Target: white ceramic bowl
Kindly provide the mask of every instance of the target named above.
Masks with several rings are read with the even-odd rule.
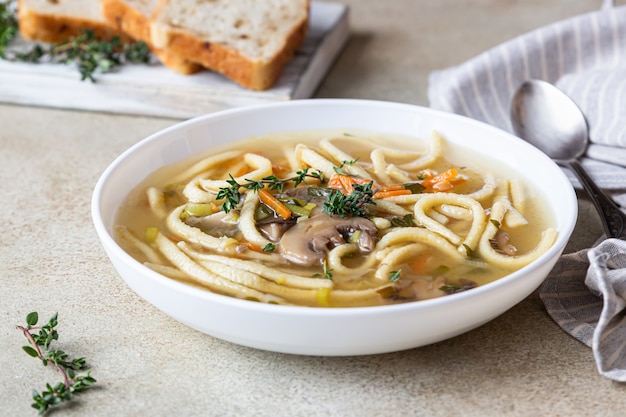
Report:
[[[561,254],[573,230],[577,216],[577,201],[572,187],[560,169],[542,153],[522,140],[491,126],[463,117],[416,106],[395,103],[359,100],[315,99],[240,108],[206,115],[176,125],[148,137],[126,151],[109,166],[98,181],[93,194],[92,213],[94,224],[106,252],[120,275],[132,289],[149,302],[178,321],[212,336],[242,345],[278,352],[313,355],[359,355],[397,351],[434,343],[471,330],[498,316],[532,293],[543,281]],[[426,138],[437,129],[449,142],[470,147],[502,162],[524,175],[544,198],[559,234],[555,245],[536,261],[520,270],[494,282],[471,290],[436,299],[389,306],[350,308],[316,308],[270,305],[218,295],[171,280],[145,267],[126,253],[111,236],[117,210],[133,187],[157,168],[189,157],[215,145],[250,136],[279,131],[331,128],[353,128]]]

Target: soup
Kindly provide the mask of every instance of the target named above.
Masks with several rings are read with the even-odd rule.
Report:
[[[542,201],[519,175],[466,149],[450,146],[436,131],[428,141],[352,130],[318,130],[302,132],[285,132],[249,138],[155,172],[137,186],[120,209],[115,228],[117,242],[137,260],[165,276],[224,295],[261,302],[316,307],[373,306],[417,301],[450,295],[492,282],[534,261],[554,243],[557,234],[542,210]]]

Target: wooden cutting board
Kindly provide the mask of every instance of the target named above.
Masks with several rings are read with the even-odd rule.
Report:
[[[312,2],[308,34],[303,44],[294,57],[286,66],[277,84],[270,89],[260,92],[245,89],[215,72],[206,71],[188,76],[180,75],[159,64],[149,65],[126,65],[113,73],[97,74],[97,82],[81,81],[77,69],[62,64],[30,64],[0,60],[0,102],[71,109],[176,118],[189,118],[230,107],[305,98],[312,95],[349,38],[348,15],[348,6],[338,3]]]

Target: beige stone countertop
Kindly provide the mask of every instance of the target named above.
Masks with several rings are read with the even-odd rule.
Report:
[[[6,105],[0,106],[0,416],[34,416],[37,412],[30,408],[32,388],[43,389],[45,382],[59,382],[58,375],[21,351],[26,340],[16,328],[30,311],[38,311],[44,321],[58,311],[60,339],[56,346],[72,355],[86,356],[98,384],[51,415],[60,416],[592,416],[623,416],[626,409],[626,387],[598,375],[591,350],[563,332],[550,318],[535,293],[504,314],[474,331],[433,345],[396,353],[356,357],[314,357],[277,354],[234,345],[197,332],[171,319],[139,297],[124,284],[105,255],[91,222],[90,203],[92,189],[105,167],[124,150],[151,133],[174,124],[176,120]],[[600,8],[601,0],[419,0],[345,0],[350,5],[352,37],[315,96],[378,99],[428,105],[426,94],[428,72],[459,63],[501,42],[550,22]],[[567,251],[589,246],[600,234],[599,221],[583,197],[579,223]]]

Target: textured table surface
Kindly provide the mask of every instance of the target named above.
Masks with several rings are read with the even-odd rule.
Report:
[[[30,311],[37,310],[46,319],[57,310],[59,314],[60,349],[87,357],[99,384],[72,404],[50,415],[67,416],[332,416],[622,416],[626,407],[626,387],[598,376],[590,350],[561,331],[550,319],[535,293],[500,317],[469,333],[429,346],[397,353],[358,357],[326,358],[284,355],[241,347],[206,336],[172,320],[134,294],[117,275],[101,248],[90,219],[90,195],[98,176],[117,155],[147,135],[178,122],[174,120],[7,105],[0,105],[0,336],[0,417],[37,415],[30,407],[30,390],[58,380],[52,369],[46,369],[22,351],[23,337],[15,328]],[[388,0],[349,0],[352,37],[315,96],[378,99],[426,105],[427,74],[432,70],[458,64],[488,48],[541,25],[599,8],[601,2],[588,0],[520,1],[504,0]],[[589,203],[581,197],[579,222],[567,251],[589,246],[600,234],[599,222]]]

